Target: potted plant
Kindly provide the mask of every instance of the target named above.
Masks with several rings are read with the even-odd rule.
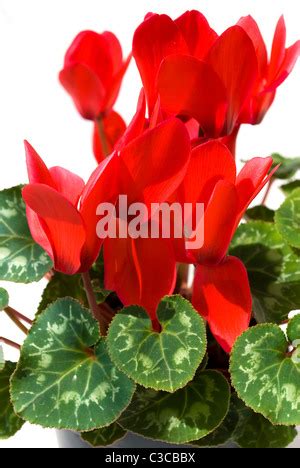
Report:
[[[131,57],[124,59],[119,41],[113,33],[80,32],[68,50],[59,78],[83,117],[94,122],[93,148],[98,165],[88,182],[62,167],[48,168],[31,144],[25,143],[29,184],[0,191],[0,280],[21,283],[36,282],[46,276],[49,280],[33,322],[12,306],[5,288],[0,290],[0,307],[26,335],[23,346],[1,336],[0,361],[0,438],[12,437],[25,422],[72,432],[60,433],[80,446],[80,438],[93,446],[137,447],[146,446],[191,445],[195,447],[236,446],[244,448],[286,447],[295,439],[300,421],[300,315],[290,313],[300,307],[300,181],[296,179],[300,158],[289,159],[277,154],[264,158],[251,158],[239,173],[235,159],[235,143],[241,124],[259,124],[274,100],[276,90],[292,70],[300,52],[300,41],[286,49],[284,19],[278,21],[270,57],[256,22],[249,15],[218,36],[201,13],[190,10],[174,21],[166,15],[148,14],[133,36],[133,53],[143,84],[135,115],[128,127],[113,108]],[[275,180],[281,180],[286,200],[276,212],[264,204]],[[5,362],[5,345],[20,349],[19,363]],[[248,207],[266,186],[266,194],[260,206]]]

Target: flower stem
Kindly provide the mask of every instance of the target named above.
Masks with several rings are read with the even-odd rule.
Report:
[[[274,178],[271,178],[268,184],[265,194],[261,203],[261,205],[265,205],[275,180]]]
[[[101,114],[96,120],[97,130],[98,128],[98,133],[102,148],[104,157],[110,156],[109,155],[110,153],[107,140],[105,133],[105,130],[103,121],[103,117]]]
[[[10,307],[8,307],[4,310],[7,311],[8,311],[13,314],[20,320],[26,323],[32,327],[33,321],[19,312],[14,309]]]
[[[15,311],[9,307],[7,307],[4,311],[6,314],[25,335],[28,335],[29,330],[27,329],[15,314]]]
[[[4,343],[5,344],[18,350],[22,349],[20,348],[22,347],[18,344],[6,338],[2,337],[0,337],[0,342]]]
[[[177,274],[177,279],[175,291],[176,294],[180,294],[184,297],[188,299],[192,298],[191,297],[192,291],[188,284],[190,268],[190,265],[186,264],[180,264],[178,265]]]
[[[85,272],[87,273],[82,273],[82,277],[84,285],[84,286],[91,311],[95,319],[99,322],[100,326],[100,332],[102,336],[105,336],[106,332],[105,328],[105,324],[102,319],[102,318],[99,313],[99,309],[93,289],[91,280],[89,272]]]

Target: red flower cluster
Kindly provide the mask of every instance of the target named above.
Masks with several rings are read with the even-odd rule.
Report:
[[[269,63],[266,47],[257,24],[251,16],[241,18],[237,25],[230,27],[220,36],[210,27],[205,17],[197,11],[188,11],[175,21],[165,15],[150,14],[137,30],[133,42],[133,54],[140,72],[147,98],[150,116],[159,96],[162,114],[180,116],[186,120],[195,119],[194,137],[210,138],[226,137],[223,141],[229,145],[230,149],[234,149],[235,141],[239,127],[242,123],[259,124],[274,100],[276,89],[286,78],[292,70],[300,52],[300,40],[289,48],[285,49],[286,31],[283,17],[279,20],[275,34]]]
[[[120,44],[112,33],[97,34],[89,31],[79,34],[66,54],[64,70],[60,73],[60,80],[73,99],[82,116],[95,122],[94,144],[98,161],[103,160],[86,184],[77,176],[61,168],[48,169],[30,145],[26,144],[28,168],[30,183],[23,191],[31,231],[34,238],[50,255],[57,270],[67,274],[87,271],[98,257],[103,241],[96,235],[97,207],[101,202],[115,203],[119,195],[127,195],[129,204],[139,202],[149,206],[153,203],[191,203],[194,208],[198,202],[204,204],[204,245],[197,250],[187,249],[185,240],[159,238],[108,238],[104,242],[105,280],[107,288],[116,291],[124,305],[138,304],[146,308],[157,330],[156,308],[162,296],[173,293],[176,279],[176,266],[178,262],[197,265],[193,289],[193,304],[202,316],[206,318],[216,339],[225,350],[229,351],[237,337],[249,326],[252,309],[251,294],[246,269],[239,259],[227,256],[231,240],[247,208],[271,177],[272,158],[255,158],[249,161],[238,176],[233,153],[238,129],[242,123],[259,124],[272,102],[277,88],[290,73],[300,52],[300,41],[285,49],[285,27],[283,19],[279,19],[269,62],[264,42],[255,21],[250,17],[243,18],[219,37],[200,12],[190,11],[174,21],[165,15],[149,14],[133,36],[133,55],[141,75],[143,86],[136,113],[126,130],[122,119],[113,109],[129,60],[123,62]],[[127,222],[117,213],[117,225],[128,231]]]

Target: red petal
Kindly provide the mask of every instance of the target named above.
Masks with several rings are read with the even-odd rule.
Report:
[[[230,352],[237,338],[249,327],[252,309],[252,301],[247,272],[242,262],[238,259],[234,257],[227,257],[225,261],[221,264],[216,266],[206,266],[198,265],[196,272],[192,303],[201,315],[208,321],[211,331],[218,342],[226,352]]]
[[[132,240],[129,238],[115,238],[108,237],[104,242],[104,253],[105,275],[105,286],[108,290],[117,291],[120,298],[123,303],[129,305],[131,297],[135,298],[136,294],[139,298],[140,285],[138,273],[135,267],[132,252]],[[126,233],[128,230],[126,221],[116,219],[115,221],[118,229],[122,228]],[[135,299],[130,304],[134,304],[136,303]]]
[[[115,111],[111,111],[102,118],[100,125],[97,121],[94,123],[93,142],[93,148],[95,157],[98,163],[102,162],[107,156],[111,154],[115,146],[118,142],[124,133],[126,129],[126,125],[122,117]],[[100,129],[103,134],[101,141],[100,137]]]
[[[191,140],[197,139],[200,131],[200,127],[199,124],[196,119],[191,119],[187,121],[189,122],[184,123],[187,129]]]
[[[285,57],[286,32],[286,28],[284,18],[285,17],[281,16],[277,24],[273,40],[271,56],[269,68],[269,77],[268,82],[272,82],[277,74],[280,67]]]
[[[190,143],[188,134],[184,124],[177,119],[169,119],[152,130],[148,130],[140,137],[136,139],[120,152],[120,157],[122,164],[122,188],[121,193],[128,196],[128,203],[139,202],[144,202],[148,208],[151,203],[159,203],[165,201],[175,191],[182,181],[186,171],[190,156]]]
[[[59,192],[76,207],[84,187],[84,182],[80,177],[65,169],[60,167],[56,167],[48,169],[41,158],[30,144],[26,140],[25,142],[26,157],[29,180],[31,184],[42,184],[50,186]]]
[[[296,42],[291,48],[285,49],[286,33],[285,23],[282,16],[277,25],[274,37],[271,58],[269,67],[264,67],[267,61],[264,43],[258,28],[254,20],[250,19],[250,25],[247,25],[248,29],[244,27],[244,24],[239,23],[248,33],[256,46],[256,51],[259,61],[260,71],[260,75],[251,98],[244,108],[242,114],[239,119],[240,123],[244,123],[259,124],[263,119],[274,100],[277,87],[284,81],[291,72],[300,54],[300,41]]]
[[[183,194],[183,201],[186,203],[204,203],[206,208],[216,184],[221,180],[226,180],[234,185],[236,178],[236,167],[235,162],[231,154],[225,145],[217,141],[211,141],[192,149],[191,158],[182,186]]]
[[[239,216],[242,216],[247,208],[253,200],[262,189],[267,182],[266,177],[272,165],[273,161],[274,160],[270,157],[266,158],[254,158],[247,162],[239,174],[236,181],[236,186],[238,197],[238,210]]]
[[[277,72],[276,76],[273,77],[273,81],[267,86],[267,90],[271,90],[275,91],[278,86],[283,83],[292,71],[299,57],[300,53],[300,41],[297,41],[296,43],[287,49],[286,48],[285,57],[282,63]]]
[[[229,105],[228,110],[226,134],[230,134],[233,130],[246,99],[250,96],[257,79],[258,67],[257,59],[253,43],[247,33],[239,26],[233,26],[223,33],[215,43],[209,53],[207,59],[208,63],[210,63],[223,82],[227,91],[227,96]]]
[[[157,14],[152,12],[148,12],[145,16],[144,19],[145,21],[149,19],[153,16],[156,16]]]
[[[81,216],[71,203],[55,190],[45,185],[39,184],[31,184],[23,189],[23,197],[26,203],[42,220],[49,241],[52,247],[53,253],[55,269],[69,275],[77,273],[80,268],[80,257],[82,248],[86,239],[86,235]]]
[[[71,172],[61,167],[54,167],[50,169],[50,173],[55,183],[56,188],[58,192],[62,194],[65,198],[71,202],[71,204],[77,208],[78,202],[85,186],[85,184],[82,178]]]
[[[235,186],[227,181],[223,180],[218,182],[212,195],[205,213],[204,222],[204,246],[198,250],[190,250],[190,254],[196,258],[197,263],[202,264],[211,265],[220,263],[225,256],[228,250],[236,220],[237,212],[237,194]]]
[[[253,125],[260,124],[268,110],[272,104],[275,97],[276,91],[266,92],[265,90],[262,92],[258,91],[258,94],[254,93],[250,100],[246,104],[239,118],[239,123],[249,123]]]
[[[160,301],[165,295],[172,294],[175,286],[176,274],[176,265],[173,251],[170,239],[144,239],[140,238],[135,240],[130,239],[107,239],[104,245],[105,273],[107,287],[116,291],[122,302],[126,305],[139,305],[145,308],[152,320],[156,320],[156,310]]]
[[[100,34],[92,31],[83,31],[78,34],[67,51],[65,57],[64,68],[68,68],[80,64],[85,66],[88,70],[92,72],[98,77],[105,88],[110,87],[111,78],[113,75],[114,65],[117,59],[119,61],[119,51],[117,51],[117,56],[112,55],[116,52],[116,49],[115,41],[118,41],[115,36],[114,44],[112,39],[113,35],[112,33]]]
[[[244,17],[239,20],[237,24],[243,28],[248,35],[252,41],[255,49],[258,62],[260,76],[263,78],[266,76],[268,64],[268,58],[266,46],[263,38],[259,28],[255,20],[250,16]]]
[[[227,106],[226,92],[222,82],[210,65],[189,56],[178,55],[174,55],[165,59],[160,68],[158,79],[158,88],[161,98],[161,106],[167,113],[175,115],[181,115],[196,119],[202,128],[204,133],[210,136],[217,136],[221,131],[223,127]]]
[[[56,186],[50,173],[50,172],[45,164],[38,154],[34,149],[29,143],[30,142],[24,141],[25,146],[27,169],[30,183],[41,183],[47,185],[51,187],[56,188]]]
[[[77,64],[64,68],[60,73],[59,78],[62,85],[71,96],[78,111],[82,116],[84,118],[94,120],[98,117],[103,110],[103,103],[106,91],[103,84],[94,72],[82,64]]]
[[[189,48],[190,54],[195,57],[201,60],[205,57],[207,53],[218,37],[217,33],[210,27],[208,22],[204,16],[199,12],[194,10],[192,11],[188,11],[178,18],[175,22],[181,31]]]
[[[113,70],[114,73],[117,73],[122,66],[123,64],[123,55],[121,45],[118,39],[112,32],[106,31],[100,36],[105,39],[107,46],[107,50],[109,53],[110,58],[112,62]]]
[[[146,125],[146,120],[145,116],[146,110],[146,104],[145,93],[143,88],[140,93],[139,99],[138,101],[136,113],[133,118],[131,122],[127,128],[123,136],[116,145],[116,150],[120,150],[126,146],[130,142],[142,134],[145,129]]]
[[[154,128],[165,120],[165,115],[162,110],[160,96],[158,96],[156,103],[153,109],[153,111],[149,119],[149,129],[153,129]]]
[[[103,161],[94,172],[87,183],[82,196],[80,210],[81,215],[85,224],[86,236],[86,241],[82,256],[82,269],[86,271],[89,267],[98,257],[103,241],[104,240],[97,237],[96,229],[99,218],[96,213],[98,206],[102,203],[111,203],[115,204],[119,191],[118,179],[119,169],[119,158],[115,153]]]
[[[233,131],[230,135],[226,135],[223,137],[219,138],[218,142],[219,141],[226,146],[232,155],[235,160],[236,148],[236,143],[238,135],[240,129],[240,125],[237,125]]]
[[[153,321],[156,317],[156,309],[161,299],[166,295],[172,294],[175,288],[176,276],[176,264],[172,245],[170,239],[144,239],[140,238],[133,241],[133,251],[136,269],[137,269],[141,287],[140,294],[140,304],[147,310]]]
[[[119,70],[112,78],[110,84],[110,85],[107,91],[106,97],[103,103],[103,112],[105,111],[109,111],[114,105],[116,101],[119,94],[122,83],[122,81],[130,63],[132,57],[130,54]]]
[[[42,219],[28,206],[26,206],[26,213],[27,219],[31,234],[36,243],[42,247],[48,254],[52,260],[54,257],[54,253],[50,242],[47,236],[47,228],[44,223]]]
[[[152,15],[138,27],[135,33],[133,41],[133,55],[136,61],[140,73],[147,98],[149,109],[150,116],[156,102],[157,97],[156,84],[157,74],[162,61],[166,56],[176,53],[188,53],[188,48],[181,33],[175,23],[166,15]]]

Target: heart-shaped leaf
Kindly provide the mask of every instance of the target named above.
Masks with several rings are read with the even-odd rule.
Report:
[[[300,303],[300,257],[299,253],[286,244],[277,230],[275,224],[259,221],[253,221],[240,226],[232,243],[230,254],[238,257],[245,263],[249,276],[250,284],[253,297],[253,307],[255,318],[259,323],[270,322],[280,323],[286,320],[290,311],[298,308]]]
[[[8,306],[9,302],[9,295],[7,291],[5,289],[1,288],[0,289],[0,311],[5,309]]]
[[[15,414],[13,407],[10,400],[9,383],[11,376],[15,369],[16,365],[10,362],[6,362],[0,373],[0,439],[6,439],[14,435],[21,428],[24,423],[24,421]]]
[[[223,375],[216,371],[208,370],[200,373],[184,388],[179,390],[172,394],[139,387],[131,404],[122,415],[119,422],[125,429],[153,439],[177,444],[186,443],[205,436],[218,427],[224,419],[228,411],[230,398],[229,384]]]
[[[21,191],[22,187],[15,187],[0,192],[0,279],[6,281],[10,281],[18,283],[28,283],[38,281],[51,269],[52,263],[47,254],[34,241],[30,233],[27,221],[25,204],[22,199]]]
[[[239,421],[239,417],[234,404],[233,395],[231,398],[229,410],[224,420],[220,426],[208,435],[201,439],[196,441],[192,441],[192,445],[202,447],[218,447],[226,444],[230,444],[234,443],[233,439],[233,435]]]
[[[230,369],[233,385],[239,396],[250,408],[266,417],[274,424],[295,425],[300,425],[300,358],[299,351],[300,346],[299,317],[292,320],[288,330],[288,342],[284,333],[276,324],[263,324],[249,329],[237,340],[232,351]],[[288,347],[293,343],[299,347],[292,352]]]
[[[284,202],[276,213],[275,218],[277,227],[280,233],[285,240],[293,247],[300,248],[300,189],[297,189],[291,193],[291,194]]]
[[[134,384],[129,380],[127,376],[120,372],[111,361],[107,351],[105,339],[100,337],[98,324],[91,314],[76,301],[66,298],[58,301],[53,304],[37,318],[21,350],[21,357],[12,380],[11,391],[12,401],[16,412],[26,420],[47,427],[70,429],[76,431],[88,431],[108,425],[115,421],[130,402],[135,388]]]
[[[233,447],[236,446],[242,448],[285,448],[294,440],[297,435],[297,430],[293,427],[274,425],[261,415],[256,413],[245,405],[234,393],[231,398],[230,408],[228,414],[222,424],[212,433],[199,441],[192,444],[202,447],[217,447],[225,444]]]
[[[93,447],[105,447],[111,445],[115,442],[121,439],[126,435],[126,431],[117,423],[113,423],[112,425],[99,429],[81,434],[82,439],[87,442]]]
[[[170,296],[164,298],[159,305],[157,315],[162,328],[161,333],[153,332],[151,320],[143,308],[136,306],[128,307],[116,315],[110,326],[108,334],[108,345],[111,358],[119,368],[131,378],[145,387],[172,392],[185,386],[194,376],[206,352],[206,334],[204,321],[193,308],[190,303],[180,296]]]
[[[274,167],[280,164],[280,166],[276,172],[275,171],[274,177],[278,179],[289,179],[293,177],[297,172],[300,168],[300,158],[298,157],[292,158],[288,158],[281,155],[277,153],[273,153],[275,154],[272,154],[273,161],[273,165]]]

